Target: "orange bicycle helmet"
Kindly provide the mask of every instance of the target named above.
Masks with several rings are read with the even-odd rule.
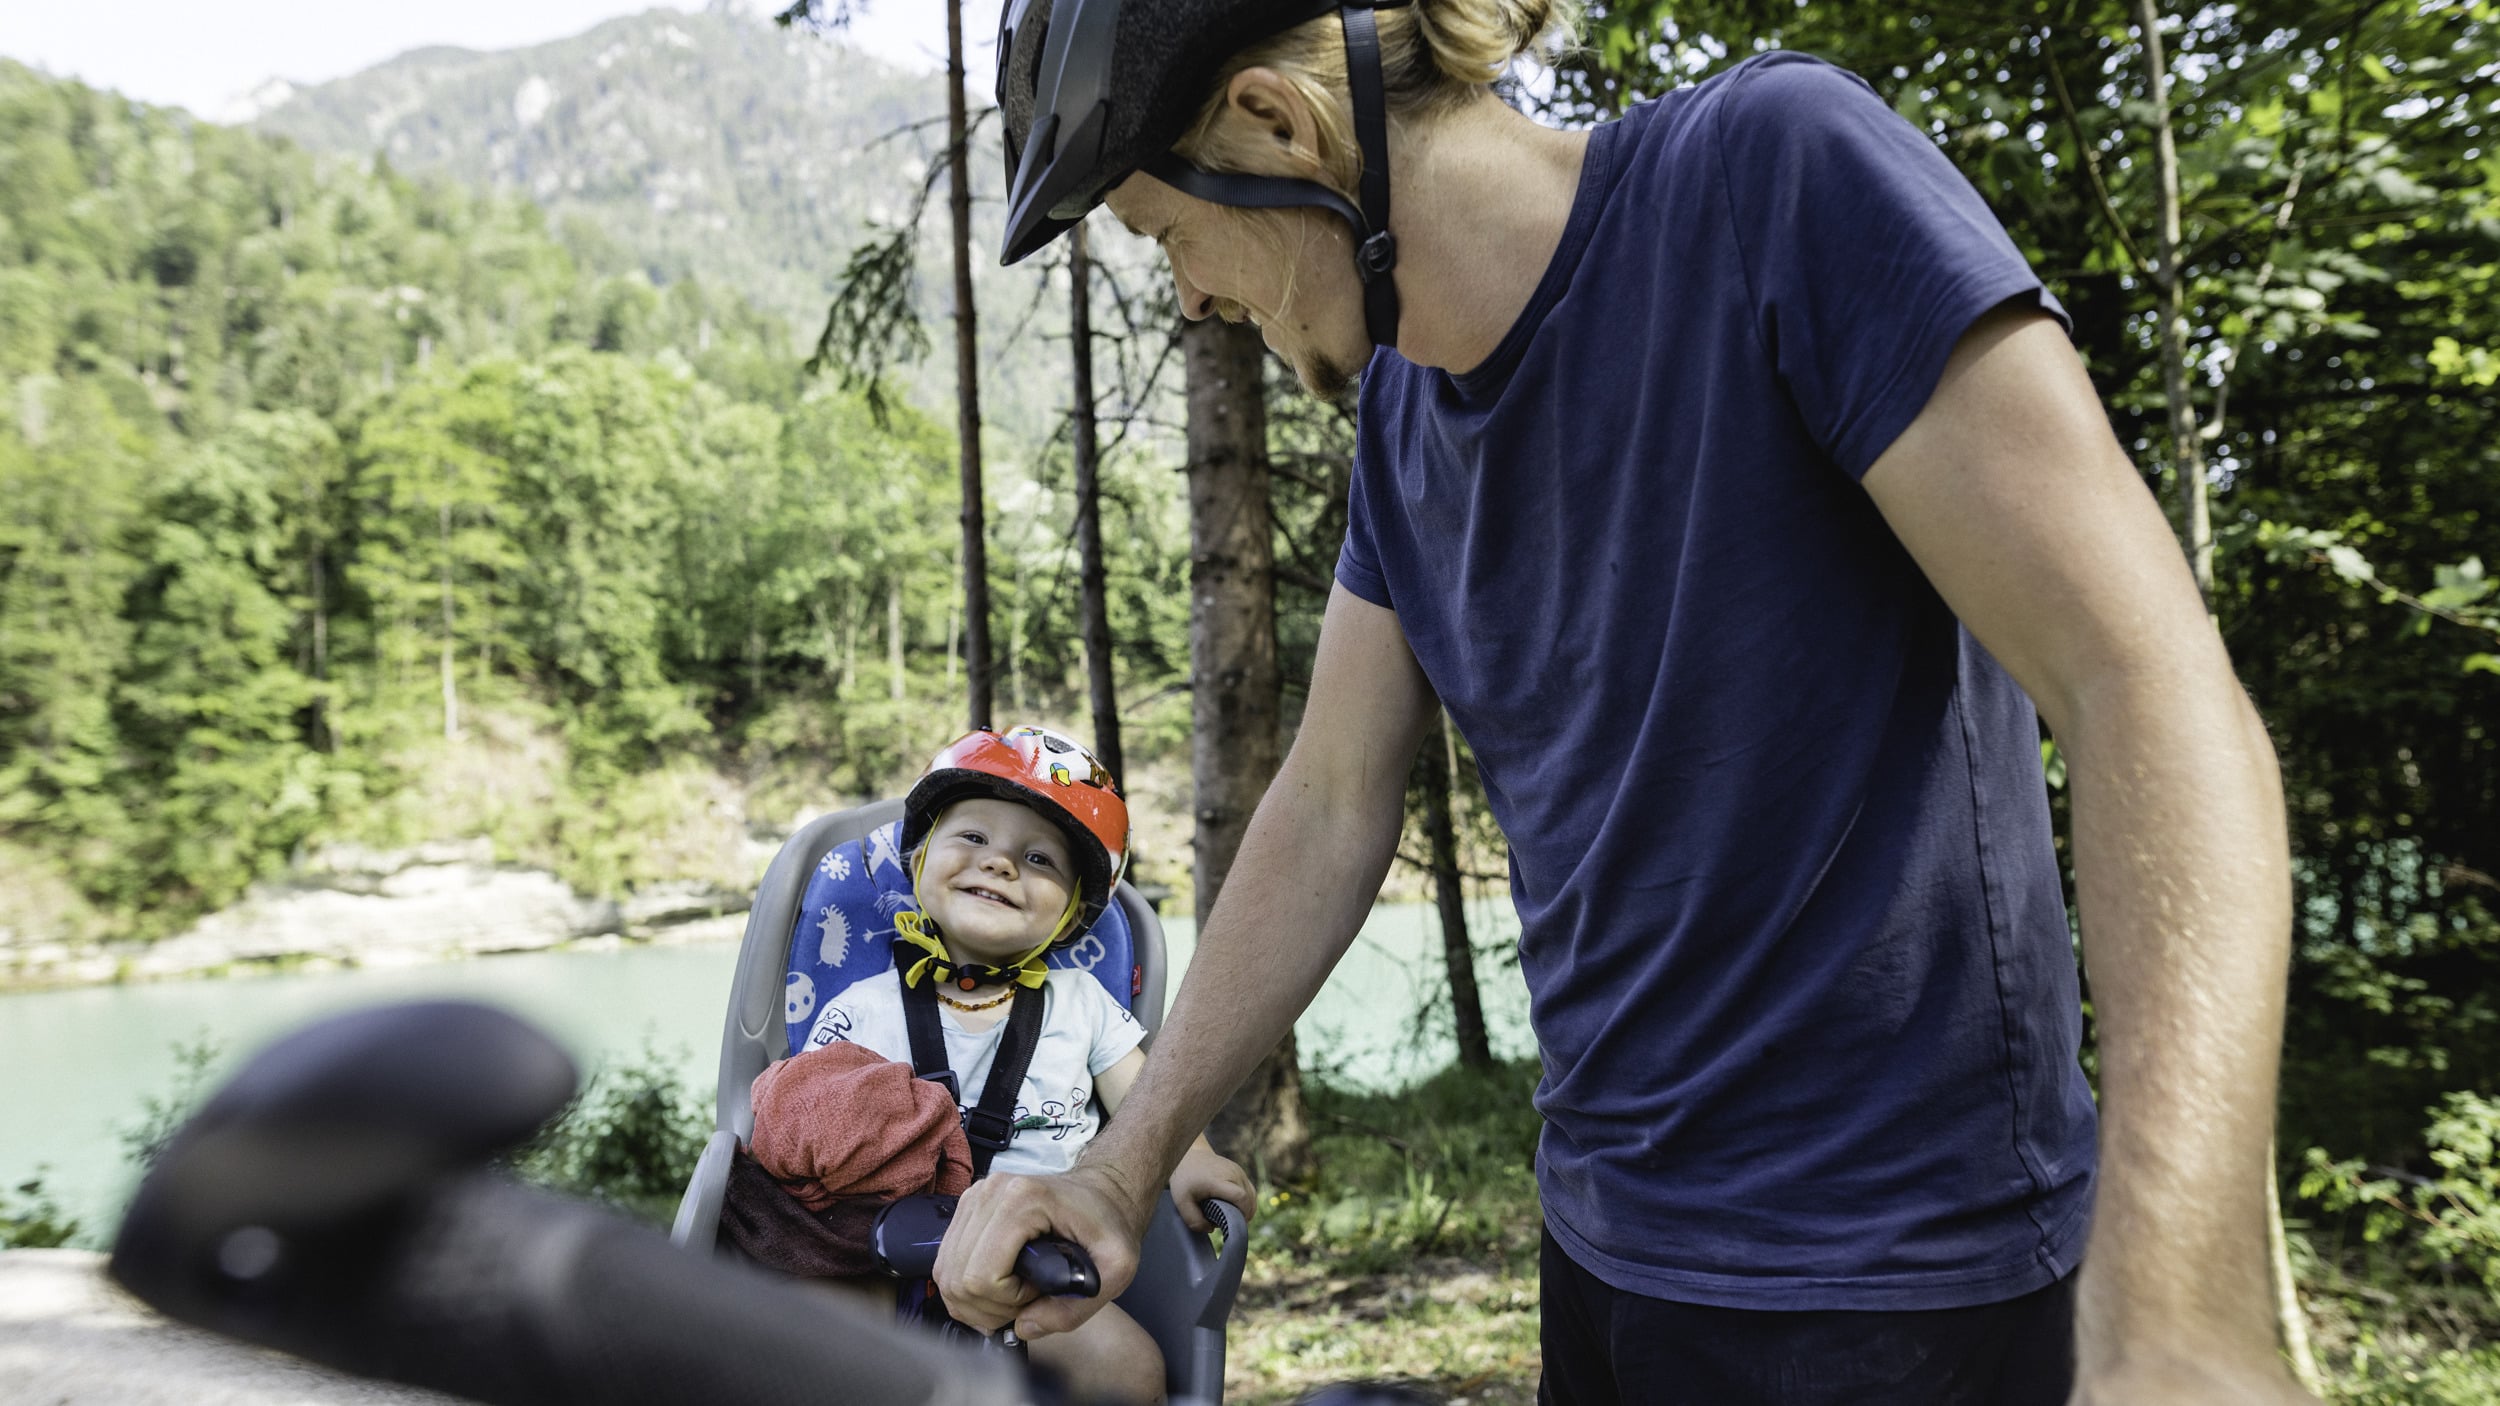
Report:
[[[1075,923],[1053,940],[1067,940],[1089,929],[1107,906],[1124,871],[1130,840],[1129,814],[1117,782],[1085,746],[1057,732],[1028,724],[1000,732],[976,729],[943,748],[907,795],[898,846],[907,854],[920,845],[941,812],[956,801],[977,797],[1003,799],[1032,807],[1058,824],[1070,841],[1078,881],[1079,907]]]

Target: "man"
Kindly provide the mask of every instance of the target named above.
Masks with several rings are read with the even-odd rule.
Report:
[[[1011,8],[1000,50],[1011,165],[1009,259],[1026,256],[1098,202],[1167,250],[1185,313],[1247,316],[1315,391],[1365,376],[1349,531],[1296,744],[1254,819],[1154,1056],[1117,1125],[1062,1179],[994,1179],[967,1198],[941,1255],[939,1283],[958,1317],[1039,1334],[1078,1322],[1088,1305],[1030,1302],[1009,1269],[1024,1239],[1051,1230],[1088,1244],[1115,1288],[1172,1161],[1315,993],[1368,909],[1397,840],[1406,767],[1437,700],[1471,740],[1514,855],[1513,892],[1541,1054],[1544,1397],[1567,1402],[2301,1401],[2271,1350],[2262,1214],[2290,910],[2285,836],[2273,756],[2157,510],[2110,434],[2049,297],[1945,159],[1850,76],[1797,55],[1766,56],[1588,134],[1546,131],[1493,100],[1488,81],[1552,22],[1549,0],[1425,0],[1410,6],[1031,0]],[[2092,1101],[2076,1068],[2077,994],[2039,772],[2038,719],[2069,758],[2079,907],[2102,1035],[2097,1184]]]

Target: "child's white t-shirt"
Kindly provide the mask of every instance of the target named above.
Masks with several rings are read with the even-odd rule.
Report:
[[[1040,991],[1045,1001],[1041,1032],[1014,1110],[1018,1120],[1039,1116],[1045,1125],[1021,1128],[992,1164],[991,1173],[1042,1174],[1066,1171],[1101,1125],[1094,1097],[1094,1079],[1141,1043],[1145,1030],[1088,972],[1051,968]],[[890,969],[843,988],[819,1013],[804,1047],[814,1050],[838,1041],[855,1043],[908,1066],[912,1061],[898,972]],[[1003,1018],[980,1032],[966,1032],[941,1002],[940,1023],[961,1100],[967,1107],[979,1101],[1008,1023]]]

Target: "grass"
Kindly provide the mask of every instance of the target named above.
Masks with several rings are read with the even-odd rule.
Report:
[[[1454,1068],[1397,1095],[1366,1094],[1315,1083],[1309,1093],[1320,1172],[1309,1185],[1272,1192],[1254,1224],[1251,1261],[1229,1332],[1227,1400],[1253,1406],[1286,1402],[1315,1387],[1356,1377],[1408,1380],[1451,1403],[1532,1403],[1538,1374],[1536,1257],[1539,1215],[1532,1173],[1537,1116],[1529,1104],[1536,1067],[1522,1062],[1479,1073]]]
[[[1250,1406],[1275,1406],[1317,1387],[1354,1377],[1409,1381],[1458,1406],[1521,1406],[1534,1401],[1539,1369],[1537,1247],[1539,1216],[1532,1170],[1538,1119],[1529,1103],[1535,1066],[1515,1063],[1483,1074],[1453,1069],[1398,1094],[1364,1094],[1315,1082],[1309,1092],[1320,1171],[1309,1184],[1272,1192],[1254,1225],[1251,1261],[1229,1330],[1227,1400]],[[2367,1239],[2357,1221],[2330,1217],[2294,1235],[2296,1269],[2330,1400],[2338,1406],[2485,1406],[2500,1401],[2500,1300],[2462,1266],[2431,1267],[2389,1239]]]

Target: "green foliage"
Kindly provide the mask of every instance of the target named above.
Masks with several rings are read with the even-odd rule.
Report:
[[[308,842],[405,828],[387,798],[492,716],[546,719],[565,744],[548,807],[513,844],[604,890],[664,875],[634,857],[654,836],[644,780],[685,758],[816,775],[811,793],[880,791],[943,737],[952,506],[944,436],[909,410],[879,420],[853,395],[803,394],[785,328],[686,276],[661,287],[596,230],[559,245],[534,208],[369,166],[321,164],[282,143],[199,124],[0,63],[0,309],[0,497],[0,838],[69,879],[106,929],[151,935],[233,899]]]
[[[529,1144],[512,1155],[513,1168],[526,1180],[564,1193],[601,1200],[656,1224],[668,1221],[711,1133],[711,1119],[676,1074],[684,1059],[646,1044],[637,1057],[597,1069],[574,1100]]]
[[[2335,1379],[2334,1399],[2378,1406],[2444,1406],[2500,1398],[2500,1354],[2487,1345],[2500,1324],[2500,1120],[2500,1102],[2472,1093],[2450,1093],[2432,1110],[2417,1171],[2380,1165],[2363,1158],[2336,1160],[2322,1148],[2308,1150],[2297,1189],[2326,1214],[2311,1236],[2358,1238],[2325,1255],[2298,1255],[2304,1291]]]
[[[2331,1212],[2360,1211],[2368,1241],[2402,1240],[2426,1272],[2458,1270],[2478,1281],[2500,1308],[2500,1154],[2500,1102],[2470,1093],[2451,1093],[2436,1111],[2423,1139],[2433,1175],[2417,1176],[2368,1167],[2363,1159],[2333,1161],[2323,1149],[2311,1148],[2300,1184],[2301,1195],[2320,1201]]]
[[[2353,1406],[2482,1406],[2500,1397],[2500,1348],[2448,1349],[2420,1358],[2363,1348],[2334,1386],[2333,1400]]]
[[[80,1234],[81,1224],[65,1212],[45,1188],[39,1168],[37,1176],[18,1184],[13,1190],[0,1190],[0,1250],[57,1248],[68,1244]]]

